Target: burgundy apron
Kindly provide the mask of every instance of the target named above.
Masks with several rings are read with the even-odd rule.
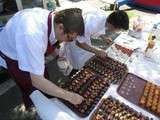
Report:
[[[6,62],[8,71],[11,76],[15,81],[16,83],[19,87],[21,91],[24,104],[25,104],[26,109],[28,109],[33,104],[29,96],[35,89],[36,91],[36,88],[32,86],[31,77],[30,78],[30,73],[25,71],[20,70],[18,66],[18,61],[14,60],[13,60],[5,55],[0,51],[0,55],[5,61]],[[55,47],[55,45],[51,46],[49,42],[49,38],[51,31],[51,22],[52,18],[50,17],[52,17],[51,13],[53,12],[50,12],[48,16],[48,45],[46,53],[47,55],[52,52],[54,51]],[[49,77],[48,73],[45,67],[44,77],[48,79]]]

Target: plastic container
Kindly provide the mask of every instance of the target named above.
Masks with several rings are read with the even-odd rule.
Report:
[[[147,43],[148,41],[147,46],[145,50],[145,56],[149,56],[148,57],[153,53],[151,53],[155,45],[156,41],[156,36],[151,33],[150,32],[148,39]]]
[[[62,75],[68,76],[72,70],[73,68],[69,61],[65,58],[63,57],[61,57],[57,59],[57,64],[59,68],[59,70],[64,74]]]

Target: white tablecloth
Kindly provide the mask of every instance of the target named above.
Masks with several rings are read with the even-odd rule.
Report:
[[[85,118],[81,118],[78,116],[62,103],[57,99],[49,99],[45,97],[42,93],[38,91],[34,91],[30,96],[33,102],[37,109],[39,115],[42,119],[43,120],[89,120],[89,116]],[[138,57],[138,58],[133,60],[132,63],[128,63],[129,72],[133,73],[149,81],[151,81],[159,85],[160,85],[160,65],[157,65],[151,62],[146,60],[142,57]],[[106,97],[110,95],[123,102],[129,106],[134,108],[136,110],[143,113],[143,114],[151,117],[155,119],[153,120],[159,120],[158,118],[151,114],[145,111],[139,107],[129,102],[125,99],[118,95],[116,91],[118,86],[116,85],[111,85],[111,86],[104,96],[102,97]],[[91,112],[90,116],[92,114]]]
[[[92,113],[96,108],[95,106],[95,108],[88,117],[84,118],[81,118],[78,116],[62,103],[57,99],[49,99],[45,97],[42,93],[38,91],[34,91],[30,96],[34,104],[37,109],[38,113],[42,120],[89,120],[89,118]],[[128,61],[127,65],[129,69],[129,72],[133,73],[149,81],[151,81],[157,84],[158,85],[160,85],[160,65],[154,63],[146,59],[143,55],[144,54],[139,53],[139,55],[137,56],[133,54],[132,59],[131,61]],[[136,110],[143,113],[143,114],[148,116],[154,118],[154,120],[158,120],[160,119],[151,114],[147,112],[141,108],[131,103],[117,94],[117,89],[118,85],[111,85],[111,86],[108,91],[107,91],[103,97],[106,97],[110,95],[123,102],[129,106],[134,108]],[[134,48],[141,48],[141,52],[142,50],[143,52],[145,43],[143,40],[139,40],[139,42],[137,42],[137,40],[131,37],[126,37],[126,35],[122,34],[115,42],[128,48],[136,49]]]

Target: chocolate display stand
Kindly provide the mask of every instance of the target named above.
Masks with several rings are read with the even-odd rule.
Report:
[[[62,100],[63,102],[77,114],[81,117],[87,117],[94,108],[96,105],[100,100],[107,90],[111,83],[116,83],[124,78],[127,73],[127,66],[114,60],[108,57],[105,58],[107,59],[101,59],[97,57],[94,56],[89,60],[83,68],[74,75],[71,78],[71,82],[64,88],[70,91],[75,92],[79,94],[84,97],[84,101],[79,105],[75,106],[67,102]]]
[[[160,88],[157,86],[133,74],[131,74],[129,73],[126,77],[121,83],[117,90],[119,95],[123,97],[129,101],[143,108],[149,112],[159,117],[160,117],[160,104],[158,107],[158,105],[160,102],[158,104],[158,100],[160,100]],[[147,93],[145,89],[148,84],[150,84],[150,89],[148,86],[147,91]],[[159,97],[154,97],[157,96]],[[152,88],[151,86],[152,84]],[[153,87],[154,85],[154,89]]]
[[[113,98],[109,96],[108,98],[103,99],[94,112],[90,118],[90,120],[149,120],[149,118],[144,116],[140,113],[131,108],[123,103],[120,102],[114,98]]]

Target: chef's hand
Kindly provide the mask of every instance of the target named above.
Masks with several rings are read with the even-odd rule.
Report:
[[[73,105],[81,104],[84,99],[83,97],[76,93],[68,92],[68,95],[66,95],[67,99],[70,103],[75,104]]]
[[[105,59],[107,57],[107,53],[105,51],[101,50],[97,50],[96,52],[96,56],[101,57],[99,58]]]

